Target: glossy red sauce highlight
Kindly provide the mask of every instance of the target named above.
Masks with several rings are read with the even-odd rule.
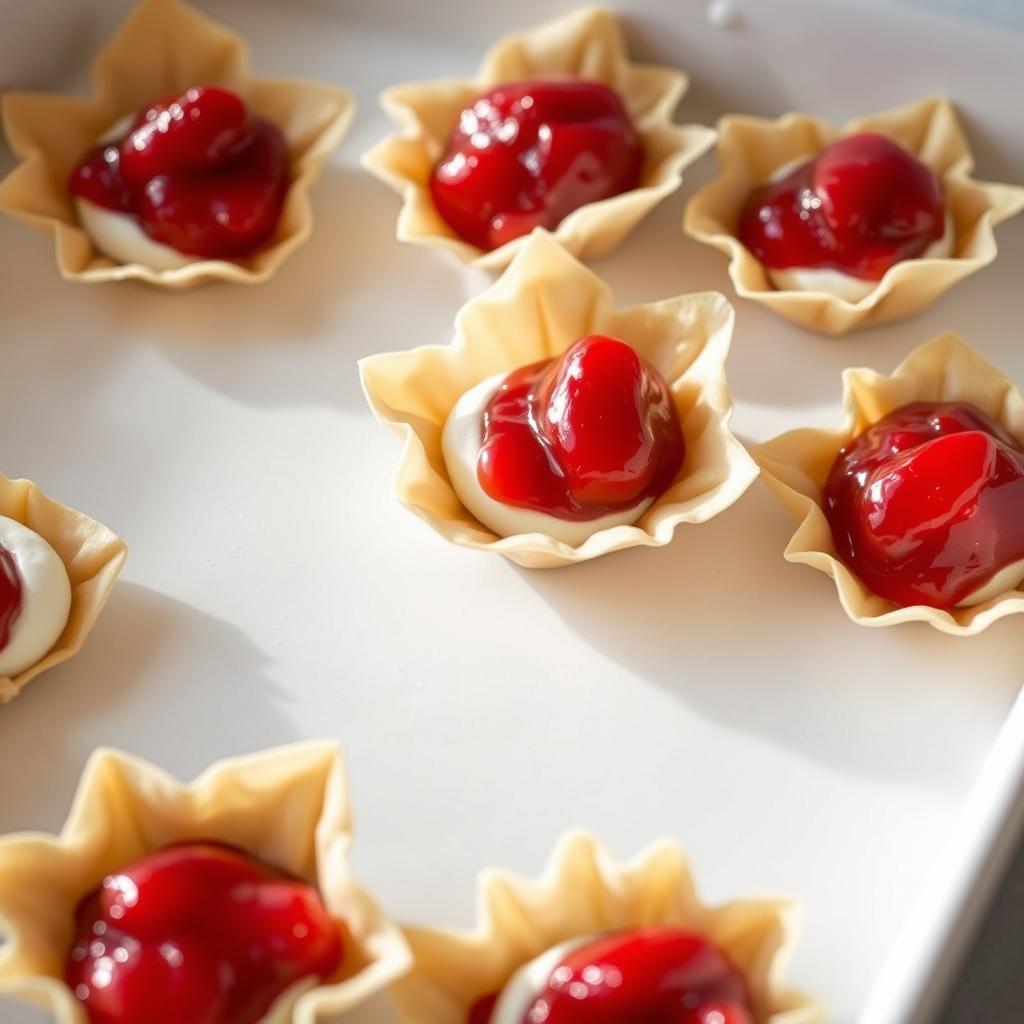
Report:
[[[581,206],[636,188],[640,183],[644,161],[644,145],[619,96],[609,87],[590,80],[523,81],[494,88],[463,110],[445,152],[431,174],[430,191],[438,213],[460,238],[489,251],[540,226],[552,230],[570,213]]]
[[[1024,457],[1018,444],[1002,427],[975,406],[965,403],[914,403],[899,408],[863,432],[840,451],[825,485],[823,505],[839,556],[873,593],[902,606],[921,604],[950,610],[986,583],[1001,569],[1024,557]]]
[[[240,97],[219,87],[201,86],[158,101],[141,111],[123,137],[93,148],[73,171],[68,184],[70,194],[111,211],[132,215],[149,237],[186,255],[202,258],[234,259],[253,253],[274,234],[288,187],[288,152],[281,130],[265,120],[250,117]]]
[[[754,1024],[754,1017],[745,979],[718,948],[701,936],[664,925],[614,933],[587,943],[567,954],[525,1011],[521,1024],[732,1024]],[[469,1024],[490,1024],[496,998],[489,995],[474,1005],[469,1014]]]
[[[23,600],[23,584],[13,554],[0,544],[0,651],[4,650],[10,642],[13,628],[21,611]]]
[[[685,457],[685,445],[678,415],[668,387],[660,373],[622,340],[593,334],[577,341],[562,357],[529,365],[508,375],[491,398],[483,415],[481,447],[477,464],[479,484],[490,497],[505,504],[539,511],[567,520],[585,521],[631,508],[666,491],[680,471]]]
[[[763,185],[750,195],[740,219],[737,236],[762,264],[773,269],[804,268],[830,268],[864,280],[878,280],[898,261],[919,257],[946,232],[942,183],[931,169],[899,145],[878,133],[864,132],[841,139],[772,184]]]
[[[76,937],[65,964],[65,980],[86,1010],[90,1024],[255,1024],[286,989],[304,977],[330,977],[342,961],[342,941],[316,889],[231,847],[213,843],[190,843],[154,852],[104,879],[100,888],[85,898],[76,911]]]

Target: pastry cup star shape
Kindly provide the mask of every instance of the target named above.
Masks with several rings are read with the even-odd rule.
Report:
[[[354,1008],[409,968],[409,953],[404,939],[354,877],[347,860],[353,831],[343,761],[333,743],[309,742],[216,763],[191,784],[182,784],[148,762],[111,750],[96,751],[87,764],[61,835],[23,834],[0,839],[0,932],[6,941],[0,951],[0,998],[12,998],[48,1010],[56,1024],[86,1024],[85,1011],[62,979],[63,964],[72,940],[73,912],[79,900],[97,886],[106,874],[170,843],[207,839],[231,844],[317,886],[326,907],[343,932],[345,955],[337,976],[315,985],[294,986],[275,1003],[260,1024],[313,1024]]]
[[[784,976],[796,937],[797,909],[791,902],[772,899],[744,899],[709,908],[700,901],[685,856],[677,845],[667,841],[653,846],[629,863],[619,863],[592,836],[573,832],[561,839],[541,879],[531,881],[496,869],[483,874],[478,885],[479,922],[474,931],[434,928],[406,928],[414,962],[413,970],[394,987],[394,997],[401,1024],[466,1024],[469,1010],[479,998],[499,992],[518,968],[563,941],[615,930],[663,924],[695,931],[713,942],[746,977],[758,1024],[820,1024],[824,1018],[820,1006],[812,999],[787,987]]]
[[[8,141],[19,163],[0,184],[0,210],[54,237],[59,271],[68,280],[102,282],[135,279],[166,288],[183,289],[211,279],[251,284],[266,281],[312,232],[313,220],[309,191],[350,124],[356,106],[350,93],[333,85],[290,79],[258,79],[250,73],[247,47],[242,39],[198,13],[181,0],[142,0],[92,65],[93,95],[86,99],[42,93],[7,92],[0,107]],[[238,92],[253,113],[274,123],[284,133],[291,159],[291,182],[276,232],[261,250],[239,261],[197,259],[180,268],[159,271],[140,263],[117,263],[98,251],[80,224],[67,185],[69,175],[82,157],[113,124],[163,96],[177,94],[194,85],[221,85]]]
[[[719,249],[729,257],[729,275],[737,293],[808,329],[834,335],[904,317],[920,311],[961,280],[981,269],[997,257],[994,226],[1024,210],[1024,187],[973,180],[973,156],[952,104],[944,97],[934,97],[850,121],[841,128],[808,114],[790,113],[776,120],[734,115],[723,118],[718,125],[718,159],[722,173],[691,198],[685,211],[684,230],[693,238]],[[952,220],[956,239],[952,257],[908,259],[895,264],[864,299],[853,303],[823,291],[775,290],[762,265],[735,235],[740,214],[752,189],[768,181],[775,171],[794,161],[808,159],[840,137],[863,131],[876,131],[896,141],[934,171],[943,183],[947,212]]]
[[[54,647],[39,661],[13,678],[0,676],[0,705],[13,699],[39,674],[69,659],[81,649],[107,601],[127,555],[126,544],[105,526],[72,509],[49,498],[32,481],[12,480],[0,475],[0,515],[17,521],[42,536],[56,552],[65,566],[71,585],[71,606],[67,625]]]
[[[688,85],[688,77],[679,70],[630,62],[620,24],[610,12],[590,7],[497,42],[486,54],[477,75],[468,79],[449,78],[395,86],[382,93],[381,105],[402,131],[385,139],[363,156],[364,166],[403,196],[396,232],[400,241],[445,250],[462,262],[492,269],[503,269],[526,244],[526,235],[486,252],[460,239],[436,212],[429,191],[430,174],[443,153],[461,110],[483,93],[499,85],[524,80],[571,76],[601,82],[619,94],[643,140],[646,156],[641,186],[625,193],[580,207],[563,219],[553,234],[568,251],[582,258],[597,257],[612,251],[651,209],[680,186],[684,169],[707,151],[716,137],[710,128],[674,125],[673,114]]]
[[[733,401],[726,385],[725,366],[734,317],[730,304],[718,292],[687,295],[617,311],[609,286],[561,247],[552,235],[538,229],[531,235],[501,278],[485,293],[467,303],[456,316],[454,342],[368,357],[359,364],[364,391],[374,413],[404,441],[394,487],[397,498],[452,543],[497,552],[528,568],[563,566],[636,545],[657,546],[668,544],[678,523],[703,523],[735,502],[758,475],[756,465],[729,429]],[[576,548],[539,533],[499,537],[476,520],[461,503],[450,481],[442,449],[444,422],[462,394],[488,377],[559,355],[588,333],[620,337],[657,368],[667,382],[678,412],[686,444],[686,460],[676,480],[633,525],[599,530]]]
[[[915,350],[888,377],[869,369],[847,369],[843,375],[844,424],[834,429],[797,429],[757,446],[752,453],[761,468],[763,479],[798,526],[783,554],[787,561],[808,565],[832,578],[843,609],[855,623],[878,628],[918,620],[951,635],[966,636],[978,634],[998,619],[1024,611],[1024,590],[1018,587],[979,605],[947,611],[923,605],[900,607],[871,592],[837,555],[830,528],[821,504],[823,488],[839,450],[868,427],[901,406],[913,402],[968,402],[983,410],[1019,441],[1024,441],[1024,395],[1018,387],[957,335],[947,332]]]

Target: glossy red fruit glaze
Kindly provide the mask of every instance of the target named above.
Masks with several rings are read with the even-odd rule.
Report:
[[[153,852],[105,879],[100,888],[83,900],[76,913],[76,937],[65,965],[65,980],[84,1006],[91,1024],[255,1024],[287,987],[306,977],[326,978],[336,970],[342,959],[341,937],[315,889],[231,847],[213,843],[190,843]]]
[[[148,236],[185,254],[202,258],[236,259],[252,252],[269,239],[277,225],[288,184],[288,153],[281,131],[267,121],[249,117],[242,99],[230,91],[210,86],[191,88],[179,96],[160,100],[141,111],[123,138],[94,148],[73,171],[68,185],[71,195],[110,210],[135,216]]]
[[[623,341],[593,334],[579,340],[559,358],[525,366],[506,377],[484,409],[478,467],[479,483],[490,497],[505,504],[536,510],[564,519],[583,521],[628,509],[667,490],[684,463],[685,445],[677,412],[664,377]]]
[[[4,650],[9,644],[13,627],[20,613],[23,599],[23,585],[13,554],[0,544],[0,651]]]
[[[933,171],[907,151],[881,134],[866,132],[844,137],[776,182],[758,188],[748,199],[740,218],[738,237],[762,264],[773,269],[802,268],[831,268],[865,280],[879,280],[890,267],[902,260],[919,257],[945,233],[945,213],[942,185]]]
[[[566,955],[524,1013],[521,1024],[622,1024],[627,1021],[639,1024],[755,1024],[745,980],[719,949],[702,936],[667,926],[655,926],[610,934],[587,943]],[[489,1017],[470,1017],[470,1024],[487,1024]],[[481,1000],[472,1012],[487,1005]]]
[[[986,583],[1001,569],[1024,557],[1024,456],[1015,440],[982,411],[967,403],[914,403],[899,408],[863,432],[839,453],[824,488],[823,505],[839,556],[873,593],[902,606],[921,604],[950,610]]]
[[[430,176],[430,191],[438,213],[461,238],[483,249],[491,250],[540,226],[553,229],[576,208],[638,187],[644,163],[644,146],[619,96],[609,87],[594,81],[566,79],[546,81],[528,81],[501,86],[481,96],[462,112],[445,153]]]

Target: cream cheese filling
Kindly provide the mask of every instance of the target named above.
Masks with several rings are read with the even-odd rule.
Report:
[[[0,517],[0,544],[11,556],[20,580],[22,592],[21,607],[11,627],[7,645],[0,650],[0,677],[14,677],[39,662],[57,643],[67,624],[71,605],[71,585],[64,563],[45,539],[21,523],[6,517]]]

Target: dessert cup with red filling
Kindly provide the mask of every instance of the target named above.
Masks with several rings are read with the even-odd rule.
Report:
[[[398,497],[451,542],[504,554],[528,568],[566,565],[626,547],[667,544],[679,522],[702,523],[735,502],[756,476],[756,466],[728,428],[732,408],[723,370],[734,317],[726,300],[714,292],[687,296],[617,311],[607,285],[560,247],[550,234],[537,230],[500,280],[458,312],[454,342],[370,357],[360,363],[363,386],[372,408],[405,442],[396,485]],[[492,513],[512,510],[524,525],[505,530]],[[485,481],[502,500],[496,501],[481,489],[480,454],[483,448]],[[537,433],[528,425],[533,414],[545,417],[548,426]],[[623,427],[624,434],[601,429],[604,416]],[[472,491],[486,498],[489,511],[474,503]],[[480,433],[490,403],[489,438]],[[461,420],[455,438],[445,424]],[[580,528],[578,534],[565,534],[555,527]],[[465,456],[459,461],[447,458],[453,451]]]
[[[719,123],[718,151],[721,174],[688,202],[684,224],[686,233],[730,256],[729,273],[738,294],[763,304],[791,321],[830,335],[907,316],[923,308],[958,281],[991,262],[997,256],[993,227],[1024,209],[1024,188],[973,180],[973,156],[951,103],[943,98],[930,98],[879,114],[855,119],[840,129],[811,115],[789,114],[775,121],[731,114]]]
[[[358,1006],[408,968],[408,946],[347,868],[351,823],[343,766],[335,746],[325,743],[307,743],[218,763],[190,785],[182,785],[150,764],[110,750],[95,753],[88,764],[61,835],[18,834],[0,839],[0,917],[7,942],[0,950],[0,994],[47,1009],[60,1024],[259,1024],[309,1024]]]
[[[10,701],[40,673],[69,659],[81,649],[106,602],[127,556],[125,543],[104,525],[44,495],[32,481],[12,480],[0,475],[0,523],[7,520],[29,532],[30,549],[24,550],[10,539],[9,528],[0,525],[0,704]],[[25,651],[25,629],[31,634],[41,628],[53,638],[53,643],[36,645],[37,657],[28,661],[19,656],[14,667],[4,667],[18,649]],[[42,592],[32,591],[34,583],[45,588],[45,606],[38,605]],[[56,601],[62,603],[59,611],[48,605]]]
[[[1024,610],[1024,540],[1017,522],[1024,498],[1024,399],[1016,386],[955,335],[943,335],[916,350],[888,377],[866,369],[845,371],[843,379],[846,422],[840,429],[798,429],[757,447],[753,452],[770,487],[799,526],[784,554],[787,560],[811,565],[833,577],[843,607],[854,622],[875,627],[920,620],[953,635],[977,634],[998,618]]]
[[[162,287],[182,288],[215,278],[251,284],[267,279],[313,230],[309,190],[344,134],[355,110],[351,94],[334,86],[303,81],[253,78],[243,40],[192,10],[183,0],[142,0],[93,63],[93,95],[87,99],[11,91],[2,98],[6,134],[19,163],[0,184],[0,210],[55,236],[59,271],[68,279],[91,281],[140,279]]]
[[[412,972],[394,987],[395,1001],[402,1024],[428,1019],[434,1024],[525,1024],[540,1018],[561,1024],[638,1019],[674,1024],[818,1024],[824,1017],[814,1001],[787,987],[782,973],[795,939],[796,913],[793,905],[776,899],[742,899],[711,908],[700,901],[682,851],[670,841],[655,845],[627,864],[619,863],[589,835],[571,834],[560,842],[542,878],[532,881],[494,869],[482,875],[479,886],[479,923],[474,931],[420,927],[406,928],[414,960]]]
[[[674,125],[671,118],[688,82],[680,71],[630,63],[619,25],[609,12],[589,8],[496,43],[489,51],[474,79],[450,79],[396,86],[382,94],[382,106],[404,132],[384,140],[363,157],[365,166],[404,196],[397,229],[400,240],[447,250],[463,261],[491,268],[505,267],[535,227],[551,230],[568,250],[579,256],[599,256],[611,250],[653,206],[679,186],[683,168],[704,153],[715,137],[707,128]]]

